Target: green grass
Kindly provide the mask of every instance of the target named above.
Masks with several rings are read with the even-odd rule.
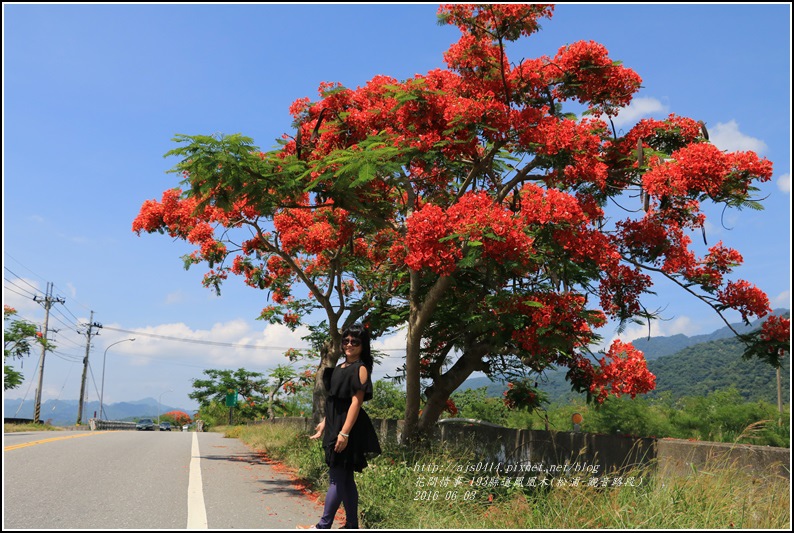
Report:
[[[66,428],[54,426],[47,424],[37,424],[33,423],[21,424],[14,424],[4,423],[4,433],[36,431],[64,431]],[[88,429],[87,425],[85,429]]]
[[[624,529],[788,529],[790,524],[790,481],[779,477],[753,478],[722,464],[686,477],[658,477],[649,469],[624,473],[621,484],[615,486],[614,479],[605,487],[588,485],[588,478],[582,478],[576,487],[568,480],[560,486],[538,487],[515,487],[515,477],[507,487],[507,477],[492,473],[460,472],[455,470],[481,462],[468,450],[443,448],[436,444],[414,449],[384,444],[384,453],[370,461],[370,467],[356,476],[360,497],[359,510],[363,527],[393,529],[582,529],[601,528]],[[265,451],[269,457],[291,467],[300,479],[314,490],[324,493],[327,488],[327,472],[319,442],[309,440],[307,435],[285,425],[261,425],[226,428],[227,436],[238,438],[255,449]]]

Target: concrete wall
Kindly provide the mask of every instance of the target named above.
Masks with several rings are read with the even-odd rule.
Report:
[[[687,475],[693,472],[722,468],[730,468],[755,476],[774,475],[790,479],[790,449],[739,444],[704,442],[665,438],[657,440],[657,450],[658,470],[664,475]]]
[[[754,476],[774,475],[790,479],[790,449],[761,446],[693,441],[675,439],[637,438],[576,432],[513,429],[475,421],[463,421],[459,419],[447,419],[438,424],[434,437],[440,442],[450,442],[472,451],[481,461],[502,464],[503,471],[510,465],[568,465],[572,468],[590,469],[600,475],[647,466],[654,467],[663,476],[688,475],[694,472],[713,470],[724,467],[734,469],[738,468]],[[372,419],[382,442],[399,443],[402,435],[403,421]],[[308,432],[314,429],[310,418],[277,418],[271,423],[288,424]]]

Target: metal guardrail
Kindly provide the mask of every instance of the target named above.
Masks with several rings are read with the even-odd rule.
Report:
[[[91,430],[136,430],[136,422],[120,421],[112,421],[96,419],[90,419],[89,423]]]

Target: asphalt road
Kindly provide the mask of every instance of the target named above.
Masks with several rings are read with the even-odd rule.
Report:
[[[3,475],[4,503],[2,529],[295,529],[297,524],[315,524],[322,511],[321,506],[295,488],[287,475],[277,472],[237,439],[226,439],[219,433],[110,431],[71,432],[29,432],[4,434]]]

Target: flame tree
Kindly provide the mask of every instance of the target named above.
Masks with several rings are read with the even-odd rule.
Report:
[[[448,397],[474,370],[507,377],[536,373],[553,366],[566,367],[573,388],[600,402],[609,394],[634,396],[654,388],[642,354],[630,345],[615,341],[601,358],[590,350],[600,339],[594,331],[611,319],[621,323],[655,318],[640,299],[652,289],[651,271],[668,278],[719,313],[736,308],[745,320],[770,312],[767,296],[749,282],[728,280],[728,276],[742,261],[740,253],[718,242],[702,257],[692,251],[690,232],[705,228],[704,202],[759,209],[755,184],[771,179],[772,164],[751,152],[724,153],[708,142],[704,123],[685,117],[641,121],[623,136],[617,135],[609,120],[630,103],[642,80],[637,73],[609,57],[604,45],[581,41],[562,47],[556,55],[511,62],[505,53],[508,43],[539,31],[539,20],[553,16],[552,5],[441,5],[439,20],[459,27],[462,37],[443,55],[447,67],[401,81],[381,74],[355,90],[330,81],[319,86],[319,99],[300,98],[290,107],[294,129],[282,137],[279,149],[263,153],[244,135],[177,136],[174,151],[182,186],[144,203],[132,230],[165,233],[196,245],[185,264],[208,263],[204,284],[218,289],[230,274],[242,276],[246,284],[269,292],[272,302],[259,317],[295,328],[314,306],[325,310],[329,335],[319,368],[334,364],[340,353],[339,328],[363,318],[375,335],[406,323],[406,435],[429,428],[448,405]],[[639,195],[641,208],[619,219],[604,216],[610,201]],[[520,396],[507,398],[512,403],[531,396],[524,386]],[[578,116],[564,109],[575,104],[585,110]],[[309,298],[298,298],[297,286],[306,287]]]

